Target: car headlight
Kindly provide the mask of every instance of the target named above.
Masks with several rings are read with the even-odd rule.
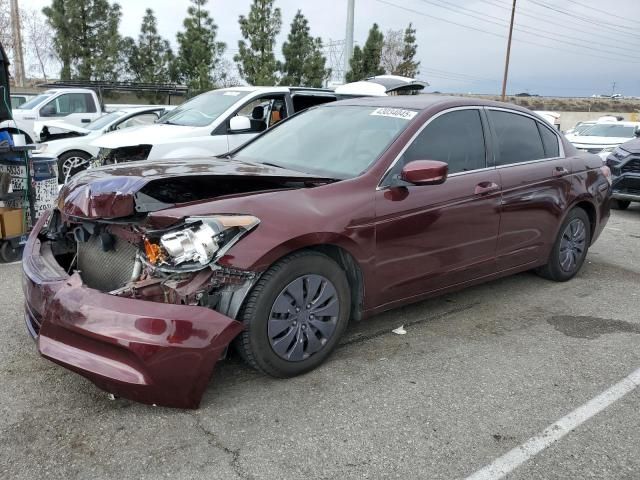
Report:
[[[48,148],[48,144],[46,143],[40,143],[33,151],[34,154],[44,153],[47,149]]]
[[[200,269],[219,258],[243,236],[259,224],[259,219],[249,215],[216,215],[208,217],[190,217],[178,228],[168,232],[155,235],[151,233],[144,240],[145,254],[147,263],[160,269],[195,270]]]
[[[630,155],[632,153],[625,150],[620,147],[616,147],[611,150],[613,154],[613,155],[616,159],[621,160],[625,158]]]
[[[611,146],[613,147],[608,147],[604,148],[600,151],[601,155],[603,153],[610,153],[617,149],[619,147]]]

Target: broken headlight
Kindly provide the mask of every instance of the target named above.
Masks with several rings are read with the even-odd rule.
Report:
[[[220,257],[245,234],[257,226],[260,220],[255,217],[246,215],[218,215],[209,217],[188,217],[180,228],[156,235],[151,234],[144,239],[145,253],[147,262],[154,267],[171,269],[175,267],[181,270],[200,269]]]

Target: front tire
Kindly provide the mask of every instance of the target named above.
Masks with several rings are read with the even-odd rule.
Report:
[[[71,151],[63,154],[58,157],[58,183],[63,184],[76,174],[88,168],[91,155],[86,152],[80,151]]]
[[[334,350],[348,323],[351,297],[347,277],[337,263],[322,253],[311,251],[303,251],[289,256],[276,263],[263,274],[245,301],[238,319],[244,323],[245,329],[236,340],[236,345],[241,355],[249,365],[271,376],[285,378],[299,375],[318,367]]]
[[[625,210],[629,207],[631,202],[627,200],[624,200],[612,199],[610,205],[612,209],[619,210]]]
[[[554,244],[547,264],[537,269],[537,273],[541,276],[548,279],[559,282],[567,281],[574,277],[579,271],[583,264],[587,254],[591,239],[590,222],[588,215],[582,208],[575,208],[568,213],[560,228],[558,235]]]

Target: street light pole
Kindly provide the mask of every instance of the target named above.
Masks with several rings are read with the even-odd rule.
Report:
[[[513,0],[513,3],[511,17],[509,33],[507,49],[505,63],[504,75],[502,87],[502,93],[501,97],[502,101],[505,101],[506,94],[506,90],[508,75],[512,37],[514,22],[516,6],[516,0]]]

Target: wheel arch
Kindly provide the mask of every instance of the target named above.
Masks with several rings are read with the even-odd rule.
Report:
[[[361,320],[364,307],[366,276],[366,267],[357,259],[362,257],[359,246],[351,239],[335,234],[313,234],[315,235],[292,239],[272,249],[255,262],[255,271],[265,271],[280,260],[293,254],[303,251],[314,251],[326,255],[338,264],[346,274],[351,292],[351,320]]]

